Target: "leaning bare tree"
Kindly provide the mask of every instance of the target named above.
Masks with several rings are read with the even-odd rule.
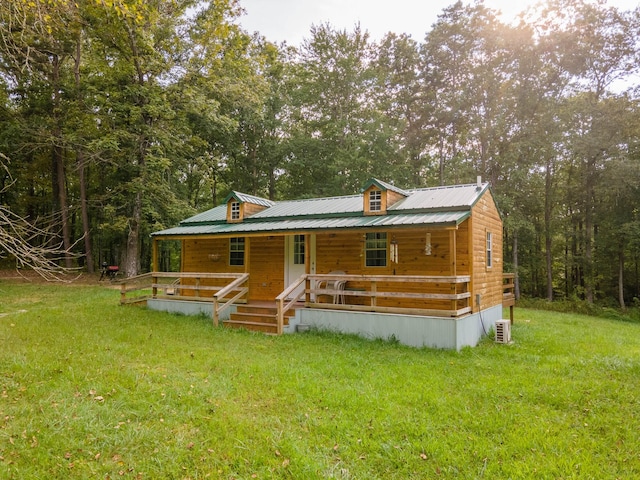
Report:
[[[70,273],[71,269],[59,266],[70,254],[61,244],[56,242],[57,236],[53,234],[48,226],[54,222],[42,221],[40,226],[13,212],[7,207],[0,204],[0,258],[9,256],[15,258],[17,266],[31,269],[47,280],[64,280],[64,275]],[[0,153],[0,170],[11,179],[8,167],[8,159]],[[13,182],[9,181],[7,186],[0,190],[0,195],[10,188]]]

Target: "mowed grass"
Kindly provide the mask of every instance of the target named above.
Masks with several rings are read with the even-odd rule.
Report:
[[[178,316],[118,305],[118,291],[100,287],[1,283],[0,291],[0,479],[166,478],[170,479],[231,478],[351,479],[508,478],[579,479],[640,479],[640,325],[573,315],[517,309],[512,345],[497,345],[489,340],[461,352],[411,348],[388,342],[317,332],[276,337],[212,327],[208,318]]]

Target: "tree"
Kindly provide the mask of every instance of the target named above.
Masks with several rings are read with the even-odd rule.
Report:
[[[64,93],[68,86],[68,66],[73,60],[74,40],[81,30],[78,8],[74,2],[63,0],[49,2],[35,0],[31,2],[4,2],[0,8],[0,51],[2,73],[8,85],[23,102],[26,124],[31,129],[30,134],[23,137],[25,144],[21,146],[40,156],[50,156],[50,167],[52,199],[56,217],[60,217],[62,241],[66,252],[70,252],[72,241],[67,176],[67,140],[64,135],[66,101]],[[72,260],[70,253],[64,256],[65,266],[70,269]]]
[[[180,117],[185,102],[177,86],[188,71],[189,63],[200,49],[207,46],[191,43],[201,32],[202,23],[218,27],[205,35],[227,33],[226,28],[237,12],[234,2],[214,2],[206,4],[186,0],[179,2],[136,2],[121,10],[104,4],[97,7],[92,22],[96,26],[94,39],[101,52],[100,71],[105,73],[99,78],[104,94],[100,100],[99,115],[103,130],[113,141],[112,149],[109,153],[115,167],[109,173],[112,187],[108,201],[110,211],[114,213],[109,219],[118,229],[126,231],[124,270],[128,276],[136,275],[141,269],[141,260],[150,258],[144,249],[149,247],[144,232],[149,232],[170,219],[175,223],[187,206],[171,189],[172,165],[180,166],[183,147],[188,151],[193,144],[187,141],[189,133],[175,119]]]
[[[405,34],[399,35],[388,33],[377,47],[374,64],[377,76],[376,95],[376,107],[383,113],[386,123],[388,141],[394,152],[389,152],[393,157],[387,160],[398,165],[392,176],[394,180],[405,186],[426,186],[432,177],[431,160],[427,147],[427,140],[424,132],[429,104],[429,92],[425,87],[422,75],[423,66],[418,43]]]
[[[351,193],[358,190],[367,178],[385,173],[385,177],[391,177],[388,165],[378,159],[387,159],[387,153],[394,153],[388,146],[386,122],[383,112],[377,110],[375,103],[375,88],[376,74],[373,64],[374,52],[367,32],[356,26],[352,32],[334,30],[330,25],[312,26],[310,39],[306,40],[290,68],[289,81],[291,104],[286,115],[290,123],[288,132],[290,153],[286,163],[286,193],[291,196],[330,195]]]
[[[580,217],[577,221],[583,227],[581,241],[583,254],[584,294],[587,301],[593,302],[597,283],[597,273],[594,268],[594,258],[595,212],[598,201],[596,195],[602,172],[610,160],[619,154],[621,146],[628,142],[622,127],[624,106],[618,101],[618,95],[611,90],[614,83],[638,71],[637,60],[637,50],[638,26],[634,14],[605,7],[603,3],[589,3],[579,0],[563,1],[550,4],[553,11],[547,12],[546,24],[550,24],[562,29],[562,33],[552,32],[559,37],[563,47],[561,60],[568,72],[572,75],[574,92],[568,102],[566,121],[566,141],[570,148],[574,171],[573,180],[578,181],[573,190],[575,196],[568,201],[577,204]],[[553,22],[557,18],[562,21]]]

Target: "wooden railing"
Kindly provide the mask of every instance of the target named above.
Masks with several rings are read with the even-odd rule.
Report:
[[[237,277],[236,279],[213,295],[214,306],[213,309],[213,322],[216,328],[219,324],[220,313],[229,307],[234,303],[247,294],[249,290],[248,286],[243,285],[248,281],[249,277],[248,272],[243,274],[225,274],[228,276],[233,275]],[[236,293],[233,297],[226,299],[226,296],[235,291]],[[220,303],[226,300],[226,302]]]
[[[503,276],[503,299],[502,303],[503,307],[509,307],[510,311],[510,323],[513,324],[514,322],[515,291],[515,273],[504,273]]]
[[[300,277],[276,297],[277,311],[277,333],[283,333],[285,313],[304,298],[304,306],[313,308],[379,312],[448,317],[456,317],[471,312],[470,276],[429,276],[383,275],[305,274]],[[249,274],[211,273],[189,273],[153,272],[121,281],[121,304],[132,303],[152,298],[213,302],[213,322],[217,327],[222,312],[234,304],[247,301]],[[511,307],[511,320],[513,323],[514,287],[514,274],[504,274],[503,306]],[[220,284],[212,285],[212,280],[221,280]],[[430,309],[421,305],[432,303]],[[137,291],[138,295],[130,296]]]
[[[213,302],[213,322],[217,327],[219,320],[220,314],[232,304],[237,302],[248,293],[248,288],[245,284],[248,280],[249,274],[187,272],[153,272],[121,280],[121,304],[128,304],[142,302],[150,298],[159,298],[176,300],[199,301]],[[226,297],[232,293],[236,293],[230,298]],[[133,291],[138,293],[132,296]]]
[[[408,276],[402,275],[384,276],[362,275],[339,275],[325,274],[323,275],[307,275],[305,292],[307,296],[306,305],[313,308],[325,308],[358,311],[367,311],[436,316],[456,317],[471,312],[469,284],[471,276]],[[447,303],[449,308],[424,308],[419,306],[409,307],[384,305],[385,300],[400,304],[403,300],[418,305],[423,302]],[[438,286],[439,290],[445,290],[449,293],[427,292],[428,285]],[[322,295],[337,300],[330,303],[323,303],[318,300]]]
[[[126,278],[118,282],[120,285],[120,305],[144,302],[152,296],[151,287],[152,282],[151,273],[147,273],[138,276]],[[134,292],[138,292],[134,295],[129,295]]]
[[[307,281],[307,274],[301,276],[288,287],[276,298],[277,314],[277,334],[282,334],[284,326],[284,314],[296,303],[307,294],[305,289],[300,289],[299,292],[292,297],[291,296],[301,285]]]

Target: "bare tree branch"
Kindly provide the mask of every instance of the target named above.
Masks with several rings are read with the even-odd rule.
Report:
[[[13,212],[6,206],[0,204],[0,258],[7,257],[15,257],[18,268],[27,267],[32,269],[45,279],[49,281],[66,281],[63,275],[70,273],[73,269],[60,267],[59,262],[63,261],[70,253],[62,247],[62,243],[56,243],[56,236],[48,226],[56,223],[52,220],[41,222],[44,226],[37,226],[35,222],[31,222],[27,219]],[[8,190],[14,183],[8,167],[9,159],[0,153],[0,170],[4,170],[11,181],[1,190],[0,194]]]

